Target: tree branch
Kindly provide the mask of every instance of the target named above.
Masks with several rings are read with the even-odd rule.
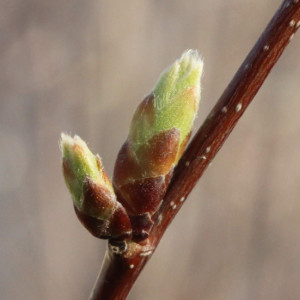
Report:
[[[122,254],[115,254],[113,246],[109,245],[103,266],[92,293],[90,300],[125,300],[139,274],[157,246],[162,236],[184,202],[186,198],[202,175],[205,170],[215,156],[258,91],[267,76],[292,38],[295,32],[300,26],[300,0],[285,0],[280,7],[243,63],[211,112],[192,140],[175,170],[173,179],[168,189],[162,205],[156,216],[156,221],[148,239],[140,244],[129,242],[127,250]]]

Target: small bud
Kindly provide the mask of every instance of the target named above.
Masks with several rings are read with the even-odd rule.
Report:
[[[83,225],[94,235],[101,238],[106,238],[130,235],[131,227],[127,213],[123,207],[116,199],[112,185],[103,167],[99,156],[92,153],[89,149],[84,141],[78,136],[72,137],[62,133],[61,140],[61,148],[63,159],[63,172],[67,186],[72,196],[76,213]],[[118,223],[122,222],[122,226]]]
[[[81,207],[82,203],[83,186],[84,180],[87,176],[91,179],[96,183],[104,187],[112,193],[113,193],[113,189],[111,183],[104,170],[101,163],[100,157],[93,154],[89,149],[86,144],[79,136],[75,135],[74,138],[63,133],[61,136],[61,147],[63,158],[63,166],[66,183],[73,197],[76,206]]]
[[[152,92],[138,107],[133,117],[128,138],[119,153],[114,172],[114,186],[119,200],[126,209],[131,219],[132,224],[146,224],[133,229],[135,234],[145,237],[151,228],[151,217],[156,212],[160,205],[172,175],[173,170],[181,156],[190,136],[193,123],[195,119],[200,99],[200,80],[203,67],[203,63],[197,52],[193,50],[189,50],[183,53],[182,57],[162,73]]]

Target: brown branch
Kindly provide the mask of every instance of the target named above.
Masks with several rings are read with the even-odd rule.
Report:
[[[113,254],[114,247],[109,245],[103,266],[94,288],[90,300],[125,300],[139,274],[157,246],[162,236],[182,205],[184,201],[202,175],[205,170],[221,147],[232,130],[258,91],[267,76],[300,25],[300,0],[285,0],[282,4],[253,48],[222,95],[204,123],[199,130],[185,152],[176,169],[163,203],[157,215],[156,222],[148,239],[141,244],[129,243],[127,251],[120,255]]]

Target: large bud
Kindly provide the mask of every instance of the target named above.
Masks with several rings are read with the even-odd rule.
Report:
[[[158,209],[161,203],[172,175],[173,170],[181,156],[190,136],[192,127],[198,108],[200,97],[200,80],[202,72],[203,63],[197,52],[193,50],[189,50],[183,53],[182,57],[162,73],[152,92],[138,107],[131,122],[130,131],[127,139],[120,151],[115,166],[113,182],[119,200],[126,209],[130,217],[133,229],[133,233],[136,239],[143,239],[147,237],[152,226],[152,217]]]
[[[63,172],[66,184],[72,196],[74,206],[77,216],[85,227],[96,237],[101,238],[121,239],[131,235],[131,225],[127,214],[124,208],[116,199],[111,182],[106,173],[103,167],[99,156],[92,153],[89,149],[84,141],[78,136],[72,137],[62,133],[61,140],[61,148],[63,160]]]

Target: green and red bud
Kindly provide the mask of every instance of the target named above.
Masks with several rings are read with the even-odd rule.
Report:
[[[197,112],[200,99],[200,82],[203,66],[203,62],[196,51],[190,50],[183,53],[182,57],[162,73],[151,94],[144,99],[137,109],[132,120],[127,140],[121,149],[116,162],[114,174],[114,185],[118,198],[129,214],[133,228],[134,235],[144,238],[148,235],[152,225],[151,217],[158,210],[172,175],[173,170],[181,156],[190,136],[191,131]]]
[[[129,218],[124,208],[116,199],[111,182],[106,173],[103,167],[99,156],[92,153],[89,149],[84,141],[78,136],[72,137],[62,133],[61,142],[61,148],[63,160],[63,172],[66,184],[72,196],[74,207],[78,217],[85,227],[94,235],[101,238],[122,238],[131,234],[131,227]]]

